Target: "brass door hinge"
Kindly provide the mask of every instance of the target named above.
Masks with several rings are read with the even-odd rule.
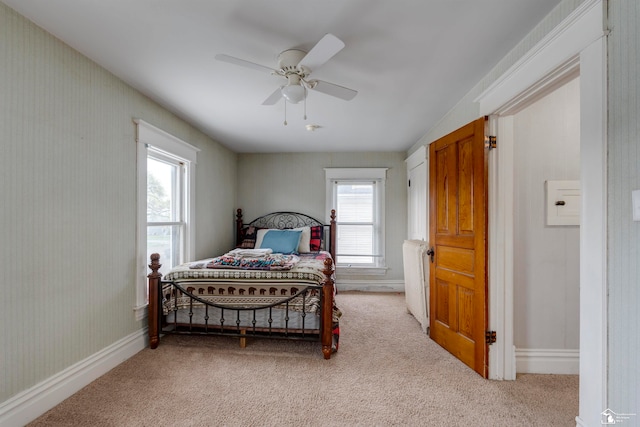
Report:
[[[485,136],[485,148],[488,148],[489,150],[493,149],[497,147],[497,140],[496,136]]]
[[[490,345],[496,342],[496,331],[486,331],[485,335],[486,341],[486,343]]]

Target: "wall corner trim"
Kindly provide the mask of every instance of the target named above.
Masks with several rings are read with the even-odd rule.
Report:
[[[93,381],[142,350],[147,346],[147,329],[143,328],[129,335],[83,360],[71,366],[0,404],[0,425],[7,427],[24,426],[72,395]]]
[[[336,282],[336,288],[340,291],[380,292],[404,292],[404,280],[371,280],[349,279],[338,279]]]
[[[575,9],[567,18],[541,40],[526,54],[473,100],[480,104],[480,115],[492,114],[523,92],[537,83],[540,77],[553,73],[556,68],[571,61],[586,47],[596,40],[606,35],[602,22],[602,0],[586,0]]]
[[[525,349],[521,348],[516,350],[516,373],[552,374],[579,375],[579,349]]]

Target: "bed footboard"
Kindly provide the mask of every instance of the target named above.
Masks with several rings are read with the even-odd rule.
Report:
[[[322,320],[321,341],[323,354],[325,359],[330,359],[333,348],[333,321],[334,299],[333,263],[331,258],[327,258],[324,262],[325,268],[323,272],[325,275],[325,281],[323,285],[322,314],[321,313]]]
[[[159,333],[160,329],[161,313],[161,304],[160,285],[162,274],[158,272],[162,265],[159,262],[160,255],[157,253],[152,253],[150,257],[151,262],[148,267],[153,271],[148,276],[148,296],[149,300],[148,309],[148,331],[150,342],[150,348],[155,349],[159,345],[160,337]]]
[[[256,337],[316,341],[320,341],[324,358],[329,359],[334,350],[334,300],[333,261],[328,257],[324,262],[324,270],[325,280],[321,285],[309,286],[299,289],[275,303],[258,305],[250,304],[239,307],[204,299],[178,283],[163,280],[159,270],[161,266],[159,254],[152,254],[149,267],[153,271],[148,276],[149,291],[148,328],[150,348],[155,349],[159,344],[161,334],[170,333],[178,334],[223,335],[239,337],[241,346],[246,343],[246,338]],[[308,303],[318,308],[314,313],[308,311]],[[169,301],[176,305],[166,307],[164,301]]]

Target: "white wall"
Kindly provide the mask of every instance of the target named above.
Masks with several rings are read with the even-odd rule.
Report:
[[[136,303],[135,281],[136,235],[136,150],[134,118],[141,118],[200,148],[196,179],[199,198],[196,208],[197,237],[196,255],[202,256],[229,246],[233,240],[233,215],[227,208],[235,204],[236,155],[162,108],[83,56],[0,3],[0,237],[0,270],[3,276],[0,304],[0,414],[4,402],[142,329],[146,321],[135,321],[133,308]]]
[[[515,171],[514,224],[514,343],[518,349],[572,349],[577,351],[579,347],[579,226],[546,226],[546,180],[580,180],[580,98],[578,77],[514,115],[514,167]]]

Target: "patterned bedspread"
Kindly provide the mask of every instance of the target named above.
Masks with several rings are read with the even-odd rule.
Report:
[[[327,252],[322,251],[317,253],[297,255],[298,260],[289,270],[240,269],[236,267],[227,269],[219,268],[206,268],[215,258],[186,263],[176,267],[165,276],[162,280],[176,282],[187,291],[206,301],[223,305],[227,307],[252,307],[276,303],[295,295],[308,286],[313,285],[321,286],[324,282],[324,261],[331,255]],[[297,297],[289,302],[289,309],[314,313],[320,313],[320,299],[317,289],[310,289],[306,295]],[[165,314],[177,308],[184,308],[193,302],[189,298],[171,290],[168,284],[163,289],[163,306]],[[337,322],[340,315],[340,311],[334,308],[334,321]]]
[[[299,261],[299,257],[296,255],[272,254],[260,257],[240,257],[234,256],[230,253],[213,259],[205,265],[206,268],[218,268],[254,270],[291,270]],[[200,268],[202,263],[190,266],[191,269]]]
[[[214,258],[207,259],[194,262],[185,263],[176,267],[164,276],[163,280],[180,282],[188,281],[231,282],[239,284],[244,283],[255,283],[260,280],[270,284],[299,283],[318,285],[322,285],[325,279],[324,271],[324,261],[331,255],[327,252],[323,251],[316,253],[298,255],[299,260],[290,270],[276,271],[257,269],[241,269],[235,268],[231,269],[211,268],[192,268],[196,265],[205,266],[213,262]]]

